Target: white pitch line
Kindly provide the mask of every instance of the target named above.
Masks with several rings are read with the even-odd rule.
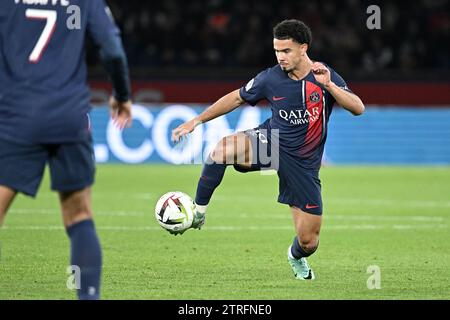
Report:
[[[363,215],[340,215],[326,214],[323,216],[324,222],[337,220],[342,221],[375,221],[377,222],[382,221],[417,222],[441,222],[445,221],[445,217],[431,216],[385,216]],[[230,215],[218,213],[213,213],[214,217],[220,218],[241,219],[259,219],[282,220],[290,221],[292,218],[288,215],[283,214],[279,212],[273,213],[268,213],[252,215],[245,213],[234,212],[232,218]],[[153,217],[153,212],[127,211],[94,211],[94,216],[131,217],[142,217],[149,216]],[[58,215],[60,211],[53,209],[32,209],[28,208],[26,209],[15,209],[11,210],[11,214],[30,215]]]
[[[447,225],[394,225],[384,226],[369,224],[364,224],[362,225],[338,225],[324,226],[322,230],[388,230],[392,229],[401,230],[440,229],[447,229]],[[288,230],[293,231],[293,227],[287,225],[285,226],[211,226],[205,227],[205,230],[218,231],[275,231]],[[159,231],[163,229],[158,226],[144,226],[140,227],[124,226],[105,226],[97,225],[95,229],[106,231]],[[61,226],[4,226],[2,230],[9,231],[56,231],[61,231],[65,229]]]
[[[323,201],[327,204],[361,205],[380,206],[389,206],[415,208],[419,207],[428,208],[450,208],[450,201],[446,201],[418,200],[407,200],[375,199],[342,198],[330,198],[324,197]],[[233,196],[231,200],[238,202],[253,202],[251,203],[260,202],[272,202],[276,203],[276,196],[258,197],[256,201],[254,196],[248,195],[243,195],[239,196]],[[225,202],[225,201],[229,202],[231,198],[226,196],[220,195],[214,195],[213,201]]]
[[[21,209],[11,209],[10,212],[12,214],[19,214],[28,215],[28,214],[32,215],[36,214],[41,215],[56,215],[61,213],[58,209],[37,209],[27,208],[23,208]],[[144,216],[145,214],[144,212],[132,211],[94,211],[94,216],[96,215],[107,216]]]
[[[325,197],[324,202],[328,204],[359,205],[382,206],[390,206],[414,208],[450,208],[450,201],[436,201],[424,199],[422,200],[414,199],[416,200],[382,199],[377,199],[341,198]],[[121,199],[123,198],[128,200],[132,199],[141,200],[153,200],[156,202],[160,195],[149,193],[140,192],[136,193],[118,192],[113,195],[114,199]],[[213,201],[224,202],[236,201],[239,202],[255,202],[255,196],[250,194],[246,195],[233,195],[232,197],[218,194],[213,196]],[[261,196],[257,197],[257,202],[271,202],[276,203],[276,199],[277,195],[274,193],[273,195]],[[111,193],[107,193],[99,191],[93,193],[94,200],[95,202],[95,198],[111,198]],[[56,200],[56,193],[48,192],[40,192],[37,197],[47,198],[54,197]]]
[[[325,213],[323,216],[324,221],[342,220],[349,221],[386,221],[429,222],[440,222],[445,221],[445,217],[435,216],[397,216],[357,215],[334,215]],[[210,214],[217,218],[244,219],[256,219],[261,218],[265,219],[286,220],[291,220],[291,216],[281,212],[257,214],[252,214],[233,212],[232,216],[226,214],[216,213]],[[10,214],[33,215],[57,215],[61,213],[56,209],[41,209],[23,208],[21,209],[14,209],[10,210]],[[153,212],[130,211],[124,211],[94,211],[94,216],[139,216],[143,217],[148,215],[153,217]]]
[[[400,200],[378,199],[360,199],[338,198],[329,198],[324,200],[330,203],[343,204],[362,205],[385,206],[406,207],[415,208],[419,207],[430,208],[450,208],[450,201],[441,201],[419,200],[415,200],[411,201],[407,200]]]
[[[337,198],[324,198],[324,201],[327,207],[332,207],[335,205],[362,206],[389,207],[414,208],[449,208],[448,212],[450,215],[450,201],[417,200],[379,199],[338,198]],[[122,192],[114,194],[114,199],[124,199],[128,200],[133,199],[137,201],[152,201],[156,202],[158,195],[150,193],[128,193]],[[232,201],[242,203],[255,203],[255,198],[251,195],[235,195],[231,197],[222,195],[214,195],[213,201],[220,202],[228,202]],[[257,202],[260,203],[276,203],[276,194],[272,196],[264,196],[258,197]],[[108,193],[104,193],[98,192],[94,194],[94,202],[96,198],[101,199],[106,197],[110,199],[112,194]],[[55,197],[55,193],[46,193],[44,192],[38,195],[44,198]]]
[[[337,215],[324,213],[323,218],[324,221],[343,220],[347,221],[352,220],[360,221],[362,220],[373,221],[404,221],[435,222],[441,222],[445,220],[445,218],[438,216],[386,216],[364,215]],[[254,214],[250,215],[245,213],[241,213],[233,212],[232,216],[224,214],[214,214],[213,212],[214,217],[226,218],[228,217],[234,219],[238,218],[247,219],[252,219],[265,218],[285,220],[292,220],[292,217],[283,213],[274,213]]]
[[[385,216],[361,215],[334,215],[332,214],[328,215],[324,214],[324,220],[328,220],[328,219],[332,220],[336,219],[337,220],[363,220],[386,221],[400,221],[405,220],[409,221],[432,222],[439,222],[444,221],[444,217],[434,216],[389,216],[391,215]]]

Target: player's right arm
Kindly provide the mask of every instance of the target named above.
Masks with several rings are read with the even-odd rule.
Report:
[[[232,111],[245,102],[242,98],[238,89],[229,93],[221,98],[196,117],[184,123],[172,131],[172,140],[175,142],[179,141],[182,137],[190,133],[194,130],[196,126],[211,120],[228,113]]]
[[[237,90],[231,92],[220,99],[198,116],[191,120],[184,123],[172,131],[172,141],[177,142],[184,136],[192,132],[196,126],[216,118],[232,111],[245,102],[253,106],[257,104],[261,100],[265,98],[266,94],[265,84],[269,69],[267,69],[259,73],[256,77],[251,80],[243,87]]]

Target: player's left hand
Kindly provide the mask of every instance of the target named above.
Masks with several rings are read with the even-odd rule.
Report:
[[[111,118],[118,129],[122,130],[126,127],[130,127],[132,122],[132,117],[131,112],[132,104],[131,100],[126,101],[122,102],[117,101],[116,97],[111,96],[109,101]]]
[[[314,62],[312,67],[312,71],[314,76],[316,80],[317,81],[325,87],[328,87],[331,83],[331,78],[329,69],[326,66],[319,62]]]

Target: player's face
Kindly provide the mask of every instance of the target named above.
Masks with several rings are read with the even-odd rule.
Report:
[[[277,60],[283,71],[287,72],[287,73],[291,72],[296,69],[299,65],[305,53],[307,48],[305,44],[300,44],[292,40],[293,39],[282,40],[274,38],[273,45],[274,43],[274,48]]]

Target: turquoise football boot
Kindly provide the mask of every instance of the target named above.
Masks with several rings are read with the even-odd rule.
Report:
[[[315,278],[314,272],[312,270],[309,266],[307,262],[306,258],[294,259],[296,258],[291,258],[290,254],[291,247],[289,247],[288,250],[288,261],[291,266],[294,273],[296,279],[305,280],[314,280]]]
[[[191,228],[195,229],[199,229],[200,230],[202,226],[203,226],[205,222],[206,215],[204,212],[203,214],[195,210],[195,212]]]

